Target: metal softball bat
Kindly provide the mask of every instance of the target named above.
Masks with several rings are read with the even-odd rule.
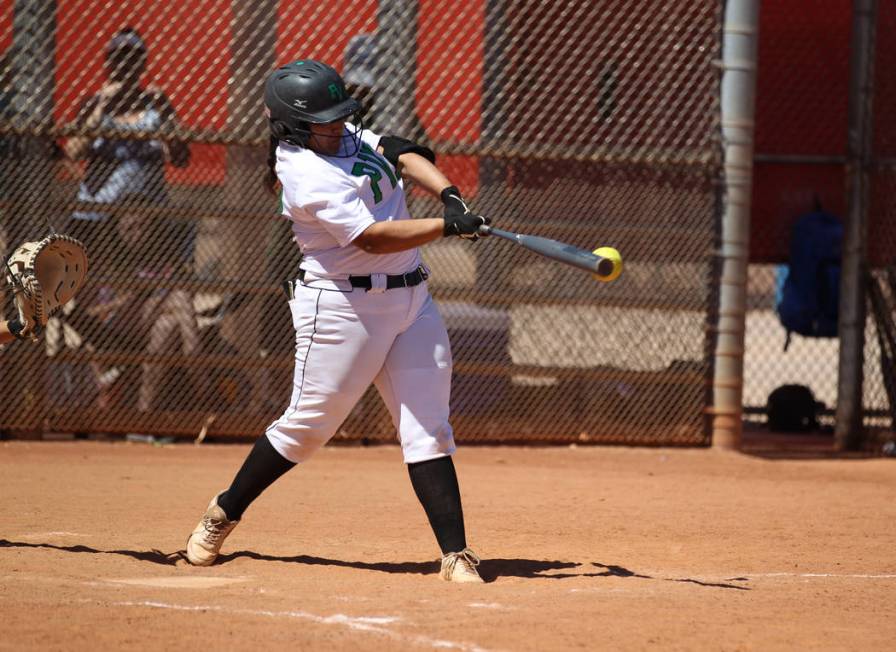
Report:
[[[500,229],[487,225],[482,225],[479,229],[479,236],[496,236],[516,243],[534,252],[554,260],[591,272],[598,281],[609,282],[618,278],[622,270],[622,260],[619,252],[610,247],[601,247],[592,252],[566,243],[543,237],[516,233]]]

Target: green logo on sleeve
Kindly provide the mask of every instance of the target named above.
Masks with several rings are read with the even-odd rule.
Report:
[[[388,163],[382,158],[367,144],[363,143],[358,154],[359,161],[354,164],[351,171],[352,175],[357,176],[368,176],[371,181],[371,187],[374,197],[374,203],[377,204],[382,200],[382,192],[380,187],[380,183],[384,176],[389,180],[392,188],[395,188],[397,184],[397,179]]]

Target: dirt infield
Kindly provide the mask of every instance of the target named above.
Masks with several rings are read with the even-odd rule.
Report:
[[[225,546],[224,562],[209,568],[190,568],[177,554],[213,492],[225,486],[249,449],[246,445],[166,446],[93,442],[1,442],[0,447],[0,649],[338,649],[426,650],[669,649],[752,650],[791,649],[890,649],[896,634],[896,468],[893,460],[775,460],[704,450],[597,448],[462,448],[456,457],[465,505],[470,545],[483,557],[484,586],[450,585],[437,580],[436,547],[395,447],[328,448],[281,480],[250,509]]]

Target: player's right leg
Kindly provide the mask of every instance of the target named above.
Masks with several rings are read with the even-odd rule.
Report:
[[[298,286],[295,298],[290,303],[296,335],[296,351],[292,399],[284,414],[271,425],[255,445],[228,489],[214,498],[187,542],[187,559],[196,565],[208,565],[214,562],[226,537],[240,520],[245,509],[270,485],[298,463],[305,461],[332,437],[378,373],[407,312],[407,300],[399,294],[366,295],[362,289],[350,290],[341,283],[319,281],[310,286]]]

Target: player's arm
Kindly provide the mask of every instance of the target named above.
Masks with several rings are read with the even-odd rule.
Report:
[[[438,197],[446,189],[452,186],[451,182],[435,165],[436,158],[434,152],[429,148],[406,139],[394,136],[385,136],[380,139],[377,150],[381,154],[390,162],[404,179],[413,182],[428,192]]]
[[[419,168],[418,182],[432,192],[439,195],[444,204],[444,217],[380,222],[375,222],[352,241],[354,245],[370,253],[379,254],[398,252],[418,247],[442,237],[457,236],[475,240],[480,226],[489,223],[488,219],[471,212],[463,201],[458,190],[430,163],[421,157],[417,157],[426,164]],[[414,168],[416,161],[411,161],[411,167]]]
[[[489,219],[473,213],[467,206],[458,188],[435,166],[431,150],[414,145],[396,157],[397,163],[396,168],[403,178],[411,181],[428,192],[440,198],[444,205],[443,232],[445,236],[453,235],[476,240],[479,225],[491,223]],[[386,148],[387,158],[389,152]]]
[[[476,240],[479,225],[491,223],[489,219],[479,216],[469,210],[458,189],[435,165],[435,153],[427,147],[403,138],[392,136],[387,136],[380,139],[378,150],[394,166],[401,176],[441,199],[444,205],[444,236],[454,235]]]
[[[352,242],[369,253],[392,253],[417,247],[444,236],[454,235],[475,239],[479,226],[490,221],[469,211],[458,190],[434,164],[435,157],[431,150],[400,138],[386,137],[381,140],[377,150],[390,161],[403,178],[413,182],[432,194],[439,197],[445,206],[443,218],[432,218],[374,223]]]
[[[353,245],[369,253],[380,254],[393,253],[419,247],[443,236],[444,228],[444,220],[440,218],[420,219],[376,222],[367,228],[352,241]]]

